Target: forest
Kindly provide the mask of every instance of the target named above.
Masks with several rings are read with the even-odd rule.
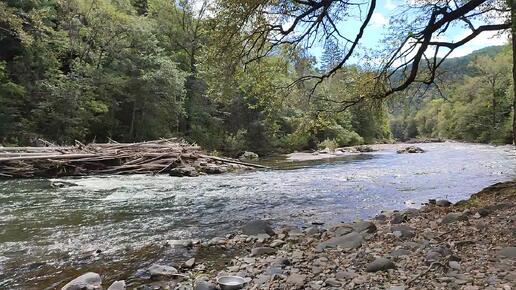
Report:
[[[40,138],[56,144],[113,140],[129,142],[171,137],[182,137],[209,150],[236,156],[246,149],[261,154],[422,138],[439,138],[488,143],[511,143],[513,91],[511,77],[511,51],[509,47],[492,47],[460,59],[450,58],[440,69],[446,77],[441,83],[423,91],[415,87],[394,93],[387,98],[357,98],[374,90],[375,76],[373,67],[366,63],[349,63],[334,72],[345,51],[333,37],[325,37],[320,58],[314,57],[306,47],[285,43],[280,46],[271,46],[270,53],[258,55],[251,61],[241,58],[245,45],[225,37],[231,30],[229,18],[236,20],[233,1],[221,2],[216,11],[205,2],[156,0],[71,0],[19,1],[0,1],[0,145],[33,145]],[[300,82],[305,76],[329,73],[330,77]]]

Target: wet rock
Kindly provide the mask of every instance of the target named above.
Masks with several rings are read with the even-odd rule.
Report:
[[[325,250],[323,249],[327,248],[335,248],[340,247],[344,249],[355,249],[359,248],[362,244],[363,240],[363,236],[361,234],[354,232],[352,232],[348,234],[343,236],[332,238],[326,241],[319,244],[316,249],[319,251]]]
[[[74,279],[65,285],[61,290],[88,290],[101,289],[101,278],[99,274],[93,272],[89,272],[87,273],[82,275]]]
[[[352,224],[352,227],[355,232],[361,233],[365,232],[369,233],[373,233],[376,232],[377,228],[373,222],[367,221],[362,221],[360,222],[359,222]]]
[[[126,285],[125,281],[121,280],[122,281],[116,281],[112,284],[111,285],[107,290],[126,290]]]
[[[452,205],[452,203],[450,201],[446,200],[442,199],[444,200],[438,200],[436,201],[436,205],[442,207],[448,207]]]
[[[505,247],[507,248],[503,248],[499,251],[498,256],[499,256],[503,258],[516,259],[516,247]]]
[[[178,272],[179,271],[175,268],[171,266],[164,265],[158,264],[153,264],[152,266],[148,268],[148,272],[150,275],[152,279],[156,279],[163,278],[171,277],[177,274]]]
[[[422,153],[426,152],[421,148],[416,146],[408,146],[407,148],[401,149],[397,151],[398,154],[413,153]]]
[[[190,166],[184,166],[180,167],[172,168],[169,173],[170,176],[183,177],[195,177],[199,175],[197,171],[194,167]]]
[[[386,271],[386,270],[395,268],[395,267],[394,263],[390,260],[386,258],[377,258],[377,259],[370,263],[366,266],[366,271],[369,272]]]
[[[275,249],[268,247],[256,247],[258,248],[253,248],[251,251],[251,256],[258,256],[271,254],[275,253]]]
[[[293,274],[292,274],[287,278],[286,283],[292,286],[297,287],[301,287],[305,285],[306,275],[304,275],[295,273]]]
[[[395,226],[391,226],[391,232],[397,237],[401,239],[409,239],[414,237],[415,235],[415,230],[409,226],[405,225],[393,225]]]
[[[270,225],[267,221],[257,220],[248,223],[242,227],[242,232],[246,235],[252,236],[250,235],[267,234],[274,237],[275,233]]]
[[[259,155],[253,152],[247,151],[246,151],[238,158],[241,160],[254,160],[259,159]]]
[[[190,259],[185,262],[184,262],[183,266],[184,268],[188,268],[188,269],[193,267],[195,264],[195,258],[192,258]]]
[[[464,221],[468,220],[467,216],[461,213],[450,213],[448,214],[442,218],[441,223],[442,224],[449,224],[454,223],[458,221]]]
[[[215,290],[219,289],[218,287],[211,283],[206,281],[201,280],[197,280],[195,283],[194,290]]]

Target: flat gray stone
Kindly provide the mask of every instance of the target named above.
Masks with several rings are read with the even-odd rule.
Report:
[[[369,272],[386,271],[386,270],[395,268],[395,267],[394,263],[390,260],[385,258],[377,258],[377,259],[370,263],[366,266],[366,271]]]
[[[317,246],[317,251],[321,251],[327,248],[335,248],[339,247],[345,249],[356,249],[360,247],[361,247],[363,240],[363,236],[360,234],[355,232],[351,232],[351,233],[341,236],[332,238],[326,241],[321,243]]]
[[[88,290],[101,289],[101,278],[99,274],[92,272],[88,272],[74,279],[65,285],[61,290],[82,290],[86,289]]]

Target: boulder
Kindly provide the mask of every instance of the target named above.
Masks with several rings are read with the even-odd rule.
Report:
[[[458,221],[466,221],[468,220],[467,216],[461,213],[450,213],[448,214],[442,218],[441,223],[442,224],[449,224],[454,223]]]
[[[126,290],[126,285],[125,281],[121,280],[122,281],[116,281],[112,284],[111,285],[107,290]]]
[[[426,152],[421,148],[416,146],[408,146],[407,148],[401,149],[397,151],[398,154],[413,153],[422,153]]]
[[[101,278],[99,274],[91,272],[82,275],[74,279],[65,285],[61,290],[92,290],[101,289]]]
[[[270,225],[267,221],[257,220],[248,223],[242,227],[242,230],[243,234],[251,236],[251,235],[266,234],[270,235],[271,236],[275,235],[275,233]]]
[[[345,249],[356,249],[361,247],[363,240],[363,236],[356,232],[352,232],[345,235],[332,238],[328,240],[317,245],[316,250],[321,251],[327,248],[335,248],[339,247]]]
[[[386,270],[395,268],[395,267],[394,263],[390,260],[386,258],[377,258],[366,266],[366,271],[369,272],[386,271]]]

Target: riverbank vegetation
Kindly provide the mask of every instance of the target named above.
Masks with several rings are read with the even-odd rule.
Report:
[[[511,50],[505,49],[494,55],[480,55],[458,67],[439,94],[436,86],[424,95],[414,88],[404,91],[386,91],[393,97],[388,99],[372,97],[378,89],[378,76],[370,62],[361,61],[376,56],[365,55],[353,64],[347,64],[352,48],[340,45],[335,32],[317,38],[325,44],[319,60],[313,56],[309,47],[298,44],[306,39],[297,42],[285,37],[280,41],[257,31],[242,32],[237,21],[248,21],[241,12],[252,9],[237,1],[216,1],[215,8],[204,1],[129,0],[123,1],[48,0],[44,1],[4,1],[0,3],[0,126],[0,145],[33,145],[39,137],[57,144],[72,144],[76,140],[83,142],[116,140],[124,143],[168,137],[182,137],[207,149],[237,155],[245,150],[265,153],[391,141],[395,138],[440,137],[479,142],[511,142],[512,98],[510,67]],[[252,28],[259,29],[264,20],[258,16]],[[312,79],[311,75],[323,75],[328,77]],[[417,105],[407,102],[415,99]]]

